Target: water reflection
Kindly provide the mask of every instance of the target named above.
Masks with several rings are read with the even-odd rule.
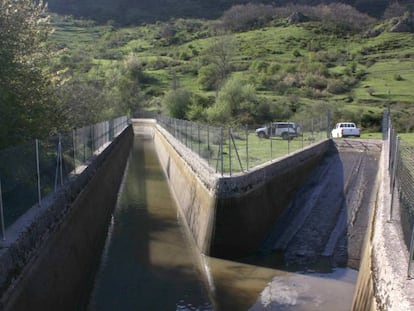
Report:
[[[212,309],[203,275],[196,264],[194,250],[189,243],[185,233],[177,218],[177,210],[157,158],[152,142],[137,137],[134,142],[124,179],[108,236],[104,255],[101,260],[101,267],[96,279],[95,287],[89,305],[88,311],[123,310],[205,310]]]
[[[216,289],[215,296],[218,310],[249,310],[253,311],[264,310],[294,310],[298,311],[307,310],[329,311],[331,310],[346,311],[351,310],[352,298],[358,271],[343,268],[335,269],[330,273],[313,272],[309,270],[294,273],[276,269],[267,268],[262,266],[224,260],[209,258],[209,262]]]

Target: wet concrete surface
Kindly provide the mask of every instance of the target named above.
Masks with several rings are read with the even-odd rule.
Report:
[[[361,257],[363,242],[367,228],[372,207],[370,203],[375,191],[375,185],[381,149],[381,142],[372,140],[366,141],[359,139],[343,139],[334,141],[335,147],[320,164],[295,197],[290,206],[275,225],[263,247],[263,252],[271,252],[278,251],[283,253],[285,265],[311,266],[321,261],[328,261],[331,267],[349,267],[358,270]]]

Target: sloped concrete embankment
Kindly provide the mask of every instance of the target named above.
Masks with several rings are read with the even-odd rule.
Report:
[[[280,217],[265,244],[263,249],[283,251],[286,265],[310,265],[322,260],[329,263],[333,266],[347,266],[358,270],[363,242],[368,225],[376,192],[376,179],[378,168],[378,164],[382,146],[381,141],[353,139],[333,140],[335,147],[320,163],[294,197],[285,213]]]
[[[1,291],[0,310],[26,311],[31,310],[80,310],[87,302],[105,240],[108,224],[117,199],[117,195],[131,146],[133,133],[131,125],[93,160],[81,174],[57,193],[43,202],[41,207],[35,206],[6,231],[7,239],[0,244],[0,287]]]
[[[258,250],[265,237],[276,220],[288,205],[293,196],[319,162],[330,149],[332,142],[327,140],[281,159],[263,165],[243,174],[238,174],[228,177],[216,174],[210,166],[203,160],[190,151],[155,122],[146,120],[134,120],[134,128],[154,128],[153,137],[159,159],[167,177],[181,212],[196,243],[201,252],[207,255],[224,258],[239,258]]]

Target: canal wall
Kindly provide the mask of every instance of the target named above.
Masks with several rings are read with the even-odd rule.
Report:
[[[96,270],[99,265],[99,259],[104,245],[111,214],[116,202],[118,192],[133,139],[132,127],[130,126],[114,140],[111,144],[92,160],[83,172],[56,193],[42,201],[42,205],[33,207],[6,231],[7,240],[0,243],[0,310],[8,311],[31,310],[82,310],[89,298],[89,290],[92,286]]]
[[[200,251],[207,255],[223,258],[239,258],[258,250],[272,226],[288,205],[293,196],[327,152],[332,151],[333,145],[331,140],[326,140],[280,159],[259,166],[246,173],[229,176],[222,176],[214,171],[207,162],[190,151],[154,121],[146,120],[134,120],[134,129],[143,128],[154,128],[153,137],[158,156],[178,205],[181,213]]]
[[[394,194],[393,208],[391,211],[391,201],[390,178],[388,170],[389,156],[389,146],[387,141],[384,141],[381,156],[377,181],[378,185],[378,190],[376,194],[370,229],[367,235],[363,258],[359,272],[353,302],[352,310],[357,311],[362,310],[372,311],[370,310],[397,311],[414,310],[414,280],[408,277],[408,271],[409,253],[405,244],[401,224],[401,216],[399,212],[398,193]]]

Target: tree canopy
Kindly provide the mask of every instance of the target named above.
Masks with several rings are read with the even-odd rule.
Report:
[[[55,117],[49,86],[51,81],[48,76],[41,68],[41,64],[47,61],[47,48],[45,43],[51,30],[45,6],[42,1],[36,2],[29,0],[1,0],[0,5],[0,128],[0,148],[13,144],[13,145],[32,138],[42,136],[51,130],[53,121]]]

